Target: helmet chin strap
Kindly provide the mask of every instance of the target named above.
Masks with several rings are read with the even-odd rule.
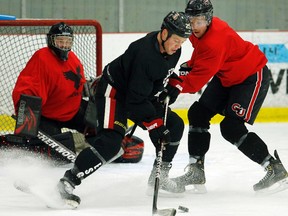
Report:
[[[164,50],[164,53],[162,54],[167,53],[165,47],[165,43],[167,40],[167,38],[164,42],[164,40],[161,39],[161,44]]]
[[[163,40],[162,37],[162,32],[164,31],[161,31],[160,40],[161,38],[161,46],[163,47],[164,51],[164,53],[162,53],[163,55],[167,54],[167,52],[165,46],[165,42],[170,38],[172,34],[169,33],[169,31],[167,31],[168,33],[166,40]]]

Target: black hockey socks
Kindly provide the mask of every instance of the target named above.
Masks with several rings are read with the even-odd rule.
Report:
[[[61,178],[67,181],[74,187],[81,184],[81,179],[76,176],[77,173],[79,172],[77,168],[75,167],[70,170],[67,170],[65,173],[63,178]]]
[[[203,157],[209,149],[211,136],[207,129],[199,128],[194,128],[191,126],[189,127],[188,140],[188,149],[189,155],[195,155]]]
[[[77,174],[77,178],[85,178],[90,175],[111,159],[118,153],[121,148],[121,143],[123,138],[120,133],[112,130],[103,130],[98,133],[96,137],[86,138],[91,146],[85,149],[80,152],[76,159],[75,164],[79,171]]]
[[[179,141],[177,142],[171,142],[167,145],[165,145],[165,150],[163,151],[163,155],[162,160],[165,162],[172,162],[173,159],[176,153],[180,142]],[[158,151],[156,149],[156,156]]]
[[[106,163],[105,159],[97,152],[97,150],[92,147],[88,147],[80,152],[76,159],[75,164],[75,165],[77,168],[77,170],[74,170],[78,173],[75,173],[76,175],[79,179],[83,179],[90,175],[98,169],[104,164]]]
[[[264,165],[263,162],[270,160],[271,155],[269,154],[267,146],[258,135],[252,132],[248,132],[247,136],[243,141],[238,148],[244,154],[253,161],[261,165]]]

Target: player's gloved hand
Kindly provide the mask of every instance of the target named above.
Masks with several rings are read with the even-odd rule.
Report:
[[[179,76],[186,76],[192,69],[192,67],[188,66],[187,62],[185,62],[181,64],[180,67],[179,72]]]
[[[177,75],[176,77],[170,78],[168,83],[164,90],[160,93],[159,97],[159,101],[163,103],[168,96],[170,97],[169,104],[169,105],[175,102],[178,96],[182,90],[183,88],[182,79],[180,79]]]
[[[97,86],[99,82],[102,75],[99,76],[95,78],[94,77],[90,77],[90,79],[85,82],[84,87],[84,91],[83,89],[84,95],[84,96],[88,97],[93,96],[95,95]]]
[[[163,121],[160,117],[149,122],[143,122],[143,124],[147,129],[149,133],[150,138],[153,144],[156,146],[162,143],[165,145],[169,143],[170,143],[171,139],[170,135],[170,131],[163,125]]]

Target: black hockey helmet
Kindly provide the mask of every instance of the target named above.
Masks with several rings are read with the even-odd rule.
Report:
[[[73,42],[73,31],[71,27],[67,25],[63,22],[59,22],[61,23],[54,24],[50,29],[47,35],[47,43],[48,47],[52,49],[61,60],[65,61],[68,59],[68,55],[71,50],[72,46],[72,43],[71,45],[69,48],[64,48],[58,47],[56,43],[55,42],[56,37],[59,36],[66,36],[71,37],[72,42]]]
[[[189,0],[185,10],[185,13],[190,17],[201,16],[205,16],[208,25],[210,24],[213,16],[213,8],[212,4],[210,0]]]
[[[183,12],[178,12],[172,11],[168,13],[168,14],[164,19],[160,30],[167,29],[170,37],[173,34],[175,34],[179,36],[184,38],[188,38],[192,33],[191,25],[190,24],[189,17]]]

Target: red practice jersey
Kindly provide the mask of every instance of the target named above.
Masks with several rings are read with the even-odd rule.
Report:
[[[214,16],[213,19],[205,34],[199,39],[192,34],[189,39],[191,42],[194,49],[191,58],[187,63],[192,69],[187,76],[180,76],[184,81],[183,93],[194,93],[198,91],[215,75],[220,79],[223,86],[228,87],[242,83],[246,78],[260,70],[266,65],[267,61],[265,56],[258,47],[250,42],[244,40],[225,22]]]
[[[45,47],[35,52],[31,59],[28,62],[25,68],[21,72],[16,83],[12,94],[15,110],[17,110],[18,103],[21,94],[24,94],[41,97],[42,99],[42,116],[59,121],[68,121],[76,114],[80,106],[83,88],[85,81],[83,66],[77,56],[70,50],[67,61],[63,61],[56,57],[48,47]]]

